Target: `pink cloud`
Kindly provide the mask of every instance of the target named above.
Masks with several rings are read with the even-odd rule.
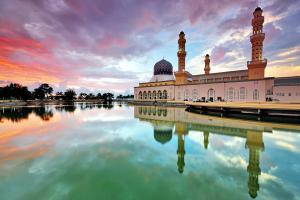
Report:
[[[108,49],[116,47],[124,48],[128,47],[128,42],[125,38],[113,36],[112,34],[108,34],[106,35],[98,41],[98,47],[102,49]]]

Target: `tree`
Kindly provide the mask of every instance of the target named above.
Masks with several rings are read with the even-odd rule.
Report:
[[[52,95],[53,89],[49,84],[45,83],[44,83],[42,84],[41,84],[39,88],[44,91],[44,92],[47,98],[51,93]]]
[[[102,99],[102,94],[100,93],[97,94],[97,99]]]
[[[21,85],[21,84],[16,83],[12,83],[4,87],[0,88],[0,98],[3,99],[14,99],[23,100],[27,100],[33,97],[30,91],[28,91],[28,88]]]
[[[114,98],[114,94],[110,93],[107,93],[108,100],[112,100]]]
[[[56,92],[55,99],[58,100],[65,98],[64,97],[64,96],[63,92]]]
[[[67,89],[64,94],[66,100],[71,100],[75,99],[76,95],[76,92],[72,89]]]
[[[114,94],[110,93],[105,93],[102,95],[102,99],[105,101],[107,101],[111,102],[114,97]]]
[[[80,93],[79,95],[79,99],[86,99],[87,95],[86,93]]]
[[[89,99],[95,99],[95,95],[93,93],[89,93],[91,94],[88,94],[86,98]]]
[[[27,87],[23,87],[20,89],[20,93],[18,94],[20,94],[20,98],[23,100],[33,99],[32,98],[32,94],[28,89]]]
[[[36,88],[35,90],[34,88],[33,95],[35,99],[44,99],[45,98],[45,94],[44,91],[38,88]]]
[[[44,98],[49,96],[51,93],[52,95],[53,89],[49,84],[45,83],[44,83],[42,84],[38,87],[39,88],[34,89],[34,97],[38,99],[44,99]]]

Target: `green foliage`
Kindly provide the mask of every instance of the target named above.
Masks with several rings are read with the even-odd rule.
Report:
[[[28,88],[21,85],[17,83],[12,83],[4,87],[0,87],[0,99],[6,99],[6,100],[10,99],[23,100],[27,100],[32,98],[32,94],[29,90],[28,92]]]
[[[76,98],[76,92],[72,89],[67,89],[64,94],[65,99],[68,100],[72,100]]]
[[[124,96],[121,94],[117,96],[117,99],[133,99],[134,97],[134,95],[126,95]]]
[[[53,89],[49,84],[45,83],[44,83],[42,84],[37,88],[33,90],[35,91],[33,93],[34,98],[39,99],[44,99],[44,98],[49,96],[51,93],[52,95]]]
[[[35,88],[33,92],[28,91],[28,88],[21,85],[17,83],[12,83],[4,87],[0,87],[0,99],[9,100],[13,100],[15,99],[19,100],[38,99],[42,100],[46,98],[49,99],[54,99],[58,100],[63,99],[68,100],[72,100],[76,98],[76,92],[72,89],[67,89],[64,93],[62,92],[56,92],[55,96],[51,96],[52,92],[53,94],[53,89],[49,84],[45,83],[41,84],[39,87]],[[80,93],[78,97],[80,99],[91,99],[102,100],[111,102],[114,97],[113,93],[107,92],[109,93],[97,93],[96,95],[92,93],[87,94],[85,93]],[[133,95],[121,96],[123,98],[133,98]]]

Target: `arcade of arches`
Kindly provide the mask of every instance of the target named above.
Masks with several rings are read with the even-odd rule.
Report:
[[[138,97],[140,99],[154,99],[152,100],[159,99],[166,99],[168,98],[168,94],[166,90],[161,91],[161,90],[156,91],[156,90],[152,91],[143,91],[145,92],[140,91]]]
[[[168,89],[156,90],[153,89],[141,90],[137,93],[137,99],[144,100],[151,100],[168,99],[190,101],[230,101],[228,102],[237,101],[260,101],[260,92],[258,89],[248,88],[243,86],[241,87],[233,87],[225,88],[223,92],[215,88],[209,88],[201,90],[201,89],[190,88],[188,87],[180,89],[178,88],[175,89],[174,96],[169,92],[173,90],[172,88]]]

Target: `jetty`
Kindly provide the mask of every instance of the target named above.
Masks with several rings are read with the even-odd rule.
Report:
[[[271,103],[266,102],[262,103],[246,102],[244,103],[238,102],[185,102],[186,110],[191,112],[203,114],[218,113],[222,116],[239,115],[237,114],[244,115],[250,115],[258,117],[279,117],[300,118],[300,103],[285,103],[269,102]]]

